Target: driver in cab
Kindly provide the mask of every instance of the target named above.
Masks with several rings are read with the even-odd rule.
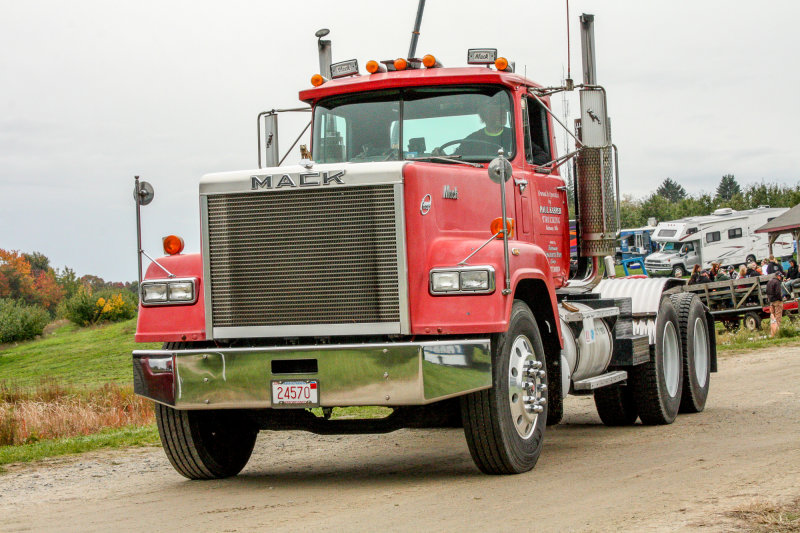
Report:
[[[465,155],[496,155],[497,150],[502,147],[508,156],[513,139],[512,129],[504,125],[507,121],[507,108],[501,103],[493,99],[488,105],[481,107],[478,111],[479,118],[484,123],[484,127],[470,134],[459,148],[458,153]]]
[[[479,118],[484,123],[484,127],[472,133],[465,138],[455,153],[459,155],[474,156],[485,155],[491,157],[497,156],[497,150],[502,147],[507,157],[512,152],[513,134],[512,129],[506,126],[508,113],[507,106],[493,98],[487,105],[481,107],[478,111]],[[540,147],[532,142],[533,154],[533,163],[538,164],[544,164],[550,161],[550,156]]]

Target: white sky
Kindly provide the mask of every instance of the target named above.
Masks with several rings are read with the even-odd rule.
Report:
[[[55,267],[69,266],[81,274],[96,274],[111,282],[136,279],[135,213],[132,191],[135,173],[154,185],[157,197],[143,211],[144,249],[160,256],[162,235],[182,234],[190,251],[200,250],[197,182],[204,173],[256,167],[255,118],[259,111],[298,105],[297,93],[318,69],[315,30],[330,27],[334,62],[357,57],[362,70],[367,60],[406,56],[418,0],[269,2],[145,1],[0,1],[0,248],[44,252]],[[800,6],[796,0],[764,2],[724,1],[570,1],[573,79],[582,82],[578,17],[583,12],[595,14],[598,82],[607,88],[615,143],[620,147],[621,192],[643,198],[670,176],[692,193],[714,191],[722,174],[733,173],[741,185],[764,179],[794,185],[800,180],[800,137],[796,94],[800,89],[796,29]],[[417,54],[434,53],[448,66],[464,66],[468,47],[496,47],[532,79],[544,84],[557,84],[567,64],[565,0],[488,2],[427,0]],[[287,148],[303,125],[298,119],[281,121],[281,151]]]

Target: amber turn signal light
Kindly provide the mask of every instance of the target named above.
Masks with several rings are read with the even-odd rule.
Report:
[[[401,71],[404,70],[408,67],[408,63],[405,59],[401,58],[399,58],[394,61],[394,66],[397,71]]]
[[[508,67],[508,61],[506,58],[502,57],[498,57],[495,61],[495,66],[498,71],[505,71]]]
[[[170,235],[163,238],[162,242],[164,251],[168,255],[175,255],[180,253],[184,248],[184,242],[182,238],[178,236],[174,235]]]
[[[493,235],[497,235],[499,239],[503,238],[502,231],[503,231],[502,224],[502,217],[498,217],[492,221],[490,226],[490,230]],[[512,239],[514,231],[514,222],[512,218],[506,218],[506,228],[508,232],[508,237]]]
[[[379,63],[375,60],[371,60],[366,63],[366,70],[371,74],[373,74],[379,71],[380,67]]]
[[[423,57],[422,61],[423,65],[427,68],[432,68],[438,65],[435,56],[428,54]]]
[[[323,76],[319,74],[314,74],[311,78],[311,84],[315,87],[317,87],[323,84],[325,80]]]

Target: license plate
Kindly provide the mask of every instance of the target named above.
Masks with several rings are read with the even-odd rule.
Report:
[[[319,405],[319,384],[317,380],[276,380],[271,382],[272,396],[272,407],[313,407]]]

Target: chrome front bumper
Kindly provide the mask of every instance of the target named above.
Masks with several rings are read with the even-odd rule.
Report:
[[[324,407],[370,405],[392,406],[421,405],[491,387],[492,382],[490,343],[489,339],[401,343],[238,348],[217,349],[213,348],[178,350],[142,350],[133,352],[134,389],[137,394],[179,409],[272,408],[271,381],[313,379],[319,382],[319,405]]]

